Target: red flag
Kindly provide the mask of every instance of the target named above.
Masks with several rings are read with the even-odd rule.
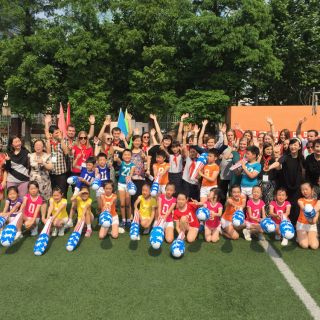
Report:
[[[66,136],[66,124],[65,120],[63,107],[61,101],[60,103],[60,110],[59,114],[58,127],[61,131],[63,135],[64,139]]]
[[[70,102],[68,102],[67,105],[67,109],[66,122],[66,126],[68,126],[71,122],[71,115],[70,106]]]

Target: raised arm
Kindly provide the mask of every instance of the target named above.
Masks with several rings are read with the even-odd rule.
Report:
[[[296,131],[296,136],[300,139],[302,139],[301,130],[302,125],[305,121],[306,123],[307,118],[305,116],[304,118],[299,120]]]
[[[160,127],[157,120],[157,116],[154,114],[150,114],[150,118],[154,121],[154,125],[157,133],[158,135],[159,140],[162,141],[163,137],[163,135],[162,135]]]
[[[94,115],[90,115],[89,119],[90,127],[88,135],[88,140],[92,138],[93,136],[94,138],[94,133],[95,125],[94,127],[95,121],[95,117]]]
[[[182,142],[183,128],[184,122],[183,124],[184,119],[188,118],[189,117],[189,113],[185,113],[187,114],[183,114],[180,119],[178,131],[177,138],[177,142],[178,140],[181,144]]]
[[[208,124],[208,120],[206,119],[202,121],[202,126],[199,136],[198,142],[199,146],[202,146],[203,144],[203,138],[207,124]]]
[[[44,119],[45,126],[44,128],[46,140],[47,139],[49,140],[50,139],[49,126],[52,121],[52,119],[51,115],[47,114]]]
[[[111,124],[111,120],[109,116],[106,116],[105,120],[102,126],[98,135],[98,138],[101,140],[105,132],[106,127]]]
[[[267,117],[266,120],[269,125],[271,134],[272,135],[275,140],[276,138],[274,124],[273,119],[271,117]]]

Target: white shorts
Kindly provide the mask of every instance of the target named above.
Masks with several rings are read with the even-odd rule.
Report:
[[[317,232],[317,225],[315,224],[305,224],[298,222],[297,222],[296,226],[296,230],[299,231],[300,231],[311,232],[309,231]]]
[[[122,183],[118,183],[118,191],[127,191],[125,192],[129,191],[127,189],[127,184]]]
[[[104,189],[105,188],[101,187],[96,191],[96,197],[99,197],[104,194]]]
[[[201,187],[200,192],[200,198],[204,197],[208,197],[209,194],[211,189],[213,188],[217,188],[216,184],[215,186],[205,186]]]
[[[221,218],[221,227],[224,229],[233,224],[231,223],[233,222],[223,219],[225,218]]]
[[[118,215],[114,216],[112,218],[112,225],[119,225],[119,219]]]
[[[241,187],[241,192],[242,194],[247,196],[251,198],[252,196],[252,191],[253,187]]]
[[[165,191],[166,185],[159,185],[159,194],[165,194]]]
[[[164,226],[164,230],[165,229],[169,227],[170,228],[174,228],[174,224],[173,221],[169,221],[171,222],[165,222]]]

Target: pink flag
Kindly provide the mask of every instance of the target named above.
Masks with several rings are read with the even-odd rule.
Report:
[[[70,107],[71,109],[70,104],[70,102],[67,103],[67,107],[66,122],[66,126],[68,126],[71,122],[71,114]]]
[[[64,139],[66,136],[66,124],[65,120],[63,107],[61,101],[60,103],[60,110],[59,114],[58,127],[61,131],[63,135]]]

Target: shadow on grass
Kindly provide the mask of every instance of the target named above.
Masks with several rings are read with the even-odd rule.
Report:
[[[203,242],[203,240],[199,240],[199,239],[197,240],[192,243],[188,245],[188,249],[186,249],[190,252],[198,252],[201,248],[201,246]]]
[[[250,243],[250,248],[254,251],[258,253],[263,253],[266,251],[263,248],[256,239],[253,239]]]
[[[226,238],[224,240],[224,244],[222,245],[221,250],[224,253],[231,253],[233,250],[232,241],[233,241],[235,240],[231,240]]]
[[[27,237],[28,236],[23,236],[23,238],[21,238],[13,243],[13,245],[7,248],[7,251],[6,249],[5,254],[12,254],[16,253],[20,249],[22,245],[25,241]]]
[[[106,236],[102,241],[101,239],[100,245],[102,249],[107,250],[111,249],[113,247],[112,242],[110,236]]]
[[[161,247],[158,249],[157,250],[152,248],[152,246],[150,246],[148,250],[149,257],[150,256],[155,257],[159,257],[157,256],[161,255],[162,251],[162,247]]]
[[[137,250],[138,246],[138,241],[134,241],[130,240],[129,245],[129,249],[133,251]]]

